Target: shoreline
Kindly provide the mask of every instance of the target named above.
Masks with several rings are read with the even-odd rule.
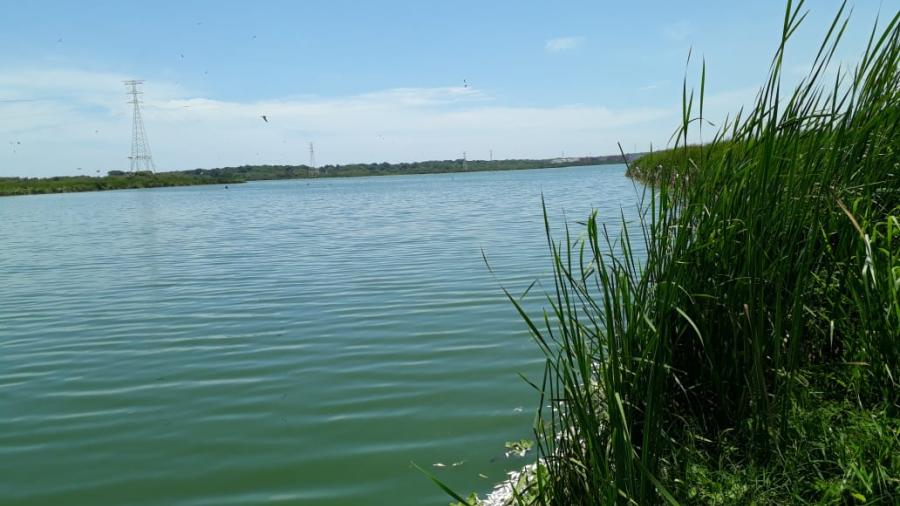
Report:
[[[610,156],[557,160],[525,160],[471,161],[465,169],[454,161],[331,166],[327,166],[317,169],[318,175],[312,175],[307,166],[248,166],[151,173],[141,172],[132,174],[113,171],[107,176],[60,176],[45,178],[0,177],[0,197],[5,197],[154,188],[241,184],[254,181],[346,178],[459,173],[474,172],[493,172],[519,170],[538,170],[623,164],[622,156]],[[628,155],[631,160],[641,155]]]

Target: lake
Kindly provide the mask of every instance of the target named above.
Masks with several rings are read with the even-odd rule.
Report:
[[[541,210],[542,193],[557,233],[566,219],[574,228],[595,208],[615,231],[621,213],[633,218],[641,189],[624,176],[624,165],[539,170],[259,182],[248,184],[0,198],[0,503],[11,505],[391,504],[398,505],[446,504],[451,500],[410,463],[429,469],[461,493],[483,492],[535,457],[504,458],[504,442],[530,436],[538,396],[517,374],[540,381],[543,357],[499,285],[518,293],[551,272]],[[528,293],[529,308],[540,309],[542,292],[553,287],[545,282]],[[482,249],[496,272],[494,277],[485,266]]]

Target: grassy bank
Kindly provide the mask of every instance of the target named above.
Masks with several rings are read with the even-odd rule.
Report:
[[[316,177],[353,177],[486,171],[539,169],[544,168],[616,164],[624,162],[621,155],[552,159],[520,159],[491,161],[479,160],[468,161],[450,160],[401,163],[380,163],[337,165],[328,165],[315,169],[305,165],[251,165],[210,169],[149,173],[126,173],[119,171],[111,171],[108,176],[98,177],[81,176],[42,178],[0,178],[0,196],[93,191],[212,184],[235,184],[249,181],[266,180],[301,179]],[[627,154],[626,159],[631,161],[641,154]]]
[[[621,237],[609,237],[597,216],[591,216],[584,230],[566,230],[563,240],[549,240],[556,282],[547,313],[536,319],[516,304],[547,359],[536,434],[542,471],[533,476],[519,501],[523,504],[900,504],[900,156],[900,31],[895,11],[886,27],[873,30],[870,44],[855,68],[835,70],[829,64],[846,25],[844,10],[837,15],[806,78],[793,91],[781,89],[782,57],[802,16],[803,2],[787,6],[783,33],[769,75],[753,107],[721,128],[711,144],[687,147],[690,132],[703,123],[705,67],[697,96],[685,89],[683,119],[674,149],[638,160],[628,173],[652,184],[642,226]],[[635,252],[638,242],[646,246],[646,255]]]
[[[196,185],[213,184],[232,184],[246,181],[234,175],[221,175],[195,174],[180,172],[172,172],[150,173],[141,173],[112,175],[100,177],[81,176],[42,178],[0,178],[0,196],[97,191]]]
[[[690,145],[682,147],[649,153],[630,163],[626,171],[626,176],[650,185],[659,186],[663,177],[667,177],[670,185],[678,181],[686,181],[697,170],[696,161],[702,157],[707,161],[716,159],[725,155],[731,147],[729,142],[719,142],[714,144],[700,145]]]

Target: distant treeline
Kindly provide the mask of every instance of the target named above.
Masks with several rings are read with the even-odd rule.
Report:
[[[622,163],[622,155],[548,159],[516,159],[491,161],[483,160],[439,160],[403,163],[376,163],[336,165],[327,165],[314,169],[306,165],[250,165],[212,169],[198,169],[186,172],[194,175],[223,176],[237,176],[246,180],[292,179],[314,177],[353,177],[391,175],[443,173],[475,171],[521,170],[573,166],[581,166]],[[626,154],[628,161],[636,160],[641,154]]]
[[[250,165],[231,167],[164,172],[141,172],[131,173],[117,170],[109,171],[107,176],[98,177],[82,176],[39,178],[0,178],[0,196],[93,191],[212,184],[233,184],[256,180],[299,179],[317,177],[350,177],[502,170],[517,170],[622,163],[622,155],[533,160],[529,159],[499,160],[493,161],[478,160],[464,161],[462,159],[403,163],[383,163],[328,165],[315,169],[305,165]],[[627,154],[625,158],[629,161],[637,159],[642,154]]]
[[[157,173],[145,172],[127,173],[120,171],[110,171],[109,176],[99,177],[82,176],[39,178],[0,178],[0,196],[77,192],[113,190],[210,184],[227,184],[245,182],[241,178],[225,175],[195,174],[187,172],[163,172]]]

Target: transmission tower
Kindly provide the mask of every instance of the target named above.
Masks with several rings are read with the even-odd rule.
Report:
[[[139,95],[144,93],[137,88],[145,81],[141,80],[128,80],[123,82],[128,89],[128,94],[131,98],[128,103],[133,104],[133,119],[132,136],[131,155],[129,156],[131,172],[142,171],[155,171],[155,167],[152,156],[141,113],[140,107],[141,101]]]
[[[311,176],[317,174],[317,170],[315,156],[314,147],[314,143],[310,141],[309,146],[309,170],[308,175]]]

